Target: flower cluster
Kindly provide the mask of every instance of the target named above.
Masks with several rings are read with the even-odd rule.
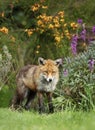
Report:
[[[53,37],[53,38],[56,43],[60,43],[62,39],[66,38],[67,39],[71,39],[71,36],[69,28],[71,27],[72,29],[73,30],[77,28],[77,24],[73,22],[70,24],[66,23],[65,20],[64,15],[64,11],[62,11],[58,12],[55,16],[49,16],[45,14],[45,13],[37,17],[37,26],[36,31],[39,32],[40,32],[40,34],[44,33],[44,32],[48,34]]]
[[[37,28],[38,30],[37,31],[41,33],[47,32],[50,36],[49,32],[50,34],[51,32],[51,35],[55,38],[53,39],[57,42],[60,42],[61,38],[63,38],[63,35],[59,33],[61,32],[57,31],[59,30],[61,26],[60,21],[61,23],[64,22],[63,15],[65,15],[61,12],[60,11],[58,15],[53,17],[54,16],[48,16],[45,14],[40,15],[37,19],[38,20],[37,23]],[[59,18],[61,15],[61,19]]]
[[[77,49],[78,37],[79,36],[75,35],[72,37],[71,46],[72,52],[75,56],[77,53]]]
[[[85,27],[85,24],[84,24],[82,19],[78,19],[77,24],[75,27],[77,27],[76,30],[76,34],[75,32],[74,36],[72,36],[71,42],[71,46],[72,52],[75,56],[77,53],[77,46],[80,38],[82,45],[81,43],[81,47],[85,48],[85,50],[87,45],[86,44],[87,31]],[[75,23],[71,24],[71,25],[75,25],[73,24]]]
[[[74,22],[70,23],[66,22],[65,19],[64,11],[60,11],[54,15],[48,15],[46,14],[46,10],[48,7],[46,6],[44,1],[40,1],[40,3],[37,3],[32,6],[31,5],[31,9],[36,17],[35,18],[35,24],[36,26],[32,29],[26,29],[25,32],[27,32],[28,36],[30,36],[35,33],[39,35],[43,35],[45,39],[47,37],[48,39],[52,40],[57,44],[55,45],[59,45],[59,44],[63,39],[70,40],[72,36],[72,31],[77,29],[78,25],[78,24]],[[41,13],[36,13],[39,11]]]

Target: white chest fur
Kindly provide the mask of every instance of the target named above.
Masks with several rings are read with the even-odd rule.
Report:
[[[58,81],[59,80],[55,79],[51,82],[49,84],[48,82],[44,82],[40,80],[38,84],[38,85],[37,89],[40,91],[51,92],[55,90],[56,86],[56,85]]]

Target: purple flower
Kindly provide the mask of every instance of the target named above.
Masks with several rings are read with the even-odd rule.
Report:
[[[79,36],[75,35],[72,37],[71,46],[72,52],[75,56],[77,53],[77,47],[76,49],[77,45],[78,37]]]
[[[86,40],[86,29],[83,29],[81,33],[80,34],[81,39],[84,41]]]
[[[78,19],[77,23],[78,22],[80,24],[84,23],[83,22],[83,20],[82,19]]]
[[[95,62],[95,60],[91,58],[88,62],[90,71],[93,71]]]
[[[95,35],[95,26],[93,26],[92,31]]]
[[[66,68],[63,72],[63,73],[65,77],[68,76],[68,70]]]

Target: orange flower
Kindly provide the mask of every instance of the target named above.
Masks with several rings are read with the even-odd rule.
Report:
[[[8,29],[6,27],[2,27],[1,29],[0,27],[0,32],[2,32],[6,34],[8,34]]]
[[[55,39],[56,42],[60,42],[61,40],[62,39],[58,36],[56,36]]]
[[[58,23],[54,25],[54,27],[59,28],[60,26],[60,24]]]
[[[71,37],[71,36],[68,30],[65,30],[65,35],[69,40]]]
[[[57,14],[62,18],[64,17],[64,11],[61,11]]]
[[[25,32],[27,32],[28,36],[31,36],[33,33],[33,29],[26,29]]]
[[[65,23],[64,26],[65,28],[67,25],[67,23]]]
[[[5,15],[4,12],[0,13],[1,18],[2,17],[6,16]]]
[[[48,28],[51,29],[53,29],[55,27],[51,24],[49,24]]]
[[[38,26],[42,25],[44,23],[40,20],[37,21]]]
[[[31,9],[33,12],[37,11],[40,7],[40,5],[38,4],[34,4],[31,8]]]
[[[73,22],[70,24],[73,29],[77,28],[78,26],[79,25],[74,22]]]
[[[64,19],[60,19],[60,22],[64,22]]]

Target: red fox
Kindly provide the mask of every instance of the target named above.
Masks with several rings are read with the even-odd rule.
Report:
[[[55,110],[53,109],[52,96],[54,90],[55,90],[57,83],[59,79],[59,70],[58,68],[62,61],[62,59],[58,59],[54,61],[50,59],[44,60],[46,59],[39,57],[41,58],[38,58],[39,65],[28,65],[22,68],[19,72],[16,77],[16,84],[17,82],[16,92],[12,100],[12,107],[16,109],[17,108],[19,107],[24,99],[27,99],[24,107],[25,107],[26,110],[30,109],[32,100],[33,100],[36,94],[38,95],[39,111],[41,114],[44,110],[43,101],[43,93],[46,93],[48,101],[49,111],[51,113]]]

